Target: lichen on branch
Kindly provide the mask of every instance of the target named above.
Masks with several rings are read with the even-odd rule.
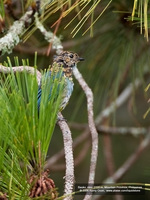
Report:
[[[0,39],[0,55],[4,55],[6,53],[11,53],[14,47],[18,45],[21,41],[21,37],[20,37],[24,31],[26,27],[26,24],[30,24],[32,21],[32,17],[31,17],[33,13],[33,11],[31,10],[29,11],[27,11],[19,20],[14,22],[12,26],[10,28],[8,32],[5,36]]]

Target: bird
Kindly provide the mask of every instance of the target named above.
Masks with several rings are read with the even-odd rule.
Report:
[[[61,81],[64,77],[64,85],[62,93],[62,97],[60,105],[59,111],[61,111],[65,108],[68,103],[72,93],[74,85],[72,76],[73,74],[73,68],[77,67],[77,63],[84,60],[85,59],[81,57],[76,53],[68,51],[62,51],[59,55],[55,55],[53,59],[53,62],[49,71],[47,71],[45,77],[49,79],[54,80],[49,82],[51,83],[48,99],[50,102],[51,98],[53,85],[55,79],[58,79],[59,76]],[[42,81],[38,89],[38,93],[37,97],[38,101],[38,113],[40,109],[42,90]],[[60,90],[58,84],[58,94]]]

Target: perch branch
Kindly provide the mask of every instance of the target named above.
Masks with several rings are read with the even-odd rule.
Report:
[[[36,72],[36,74],[38,85],[40,85],[41,77],[41,73],[36,69],[32,67],[28,66],[20,66],[9,68],[11,67],[6,67],[0,64],[0,72],[6,74],[10,73],[12,70],[15,74],[15,72],[20,72],[27,71],[25,72],[32,74],[33,76]]]
[[[98,134],[95,125],[93,114],[93,94],[91,90],[88,86],[87,84],[80,73],[77,68],[74,68],[73,72],[75,77],[78,81],[86,95],[87,99],[88,118],[90,133],[91,131],[92,143],[91,160],[90,167],[89,178],[88,183],[90,184],[94,184],[95,174],[97,160],[98,152]],[[86,195],[84,199],[87,200],[92,198],[92,195]]]
[[[66,200],[71,200],[72,198],[72,197],[71,193],[73,192],[74,180],[74,161],[73,157],[72,142],[73,144],[71,133],[69,128],[67,124],[64,120],[58,120],[58,123],[60,127],[63,134],[64,146],[65,155],[66,165],[65,183],[64,195],[67,196],[63,199]],[[58,115],[59,118],[63,118],[62,114],[60,112]]]

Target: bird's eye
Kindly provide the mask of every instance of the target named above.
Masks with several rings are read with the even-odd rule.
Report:
[[[69,57],[72,58],[73,58],[73,54],[70,54]]]
[[[59,59],[58,62],[63,62],[63,59]]]

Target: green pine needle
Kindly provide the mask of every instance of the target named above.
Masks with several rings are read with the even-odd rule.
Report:
[[[38,86],[37,82],[36,75],[27,74],[27,72],[13,74],[13,69],[8,76],[0,75],[0,115],[3,116],[0,121],[0,177],[4,177],[0,181],[0,191],[4,191],[9,195],[9,199],[28,199],[29,189],[30,188],[27,179],[30,175],[31,172],[41,173],[39,172],[44,169],[44,165],[46,160],[47,153],[57,119],[57,114],[59,111],[63,88],[64,84],[64,80],[61,77],[61,73],[56,80],[46,78],[43,72],[42,85],[42,94],[39,115],[38,113],[37,96],[38,90]],[[53,88],[51,92],[51,97],[49,102],[49,98],[50,88],[53,83]],[[11,61],[8,57],[8,64],[10,68],[12,65]],[[15,62],[19,64],[18,58],[15,58]],[[22,64],[27,64],[24,60]]]

